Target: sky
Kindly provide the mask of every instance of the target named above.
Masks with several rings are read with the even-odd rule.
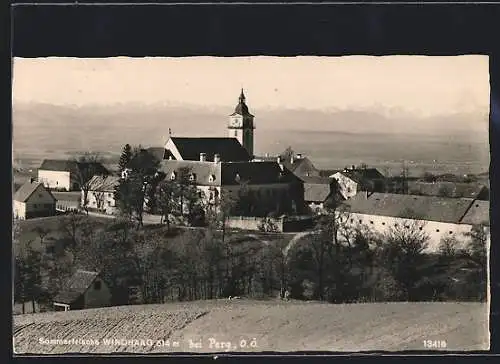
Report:
[[[325,110],[351,110],[373,108],[401,110],[427,116],[465,112],[489,113],[489,83],[488,56],[467,55],[449,57],[405,56],[291,57],[230,57],[136,58],[120,57],[96,59],[51,57],[47,58],[15,58],[13,68],[13,103],[28,103],[32,102],[74,106],[126,104],[162,104],[202,106],[226,106],[235,104],[241,88],[244,88],[250,109],[275,108]]]

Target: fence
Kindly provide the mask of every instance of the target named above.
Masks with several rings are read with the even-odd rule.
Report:
[[[264,226],[271,227],[278,232],[294,232],[303,231],[313,226],[313,221],[311,216],[284,216],[276,218],[270,218],[238,216],[231,216],[226,222],[226,227],[235,229],[259,231]]]

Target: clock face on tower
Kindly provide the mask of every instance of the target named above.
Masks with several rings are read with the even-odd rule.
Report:
[[[241,119],[237,118],[232,118],[230,122],[230,126],[235,127],[241,127],[242,125]]]

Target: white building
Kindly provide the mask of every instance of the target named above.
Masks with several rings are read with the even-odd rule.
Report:
[[[330,178],[334,178],[338,182],[341,194],[345,199],[349,199],[355,196],[360,191],[382,192],[385,177],[375,168],[357,168],[353,165],[352,168],[341,170],[330,176]]]
[[[15,193],[13,197],[13,210],[14,218],[19,219],[27,219],[36,217],[51,216],[55,215],[56,205],[56,199],[47,188],[45,188],[43,184],[29,179],[25,184],[20,187]]]
[[[115,187],[119,184],[120,178],[116,176],[106,175],[108,176],[94,175],[89,182],[89,190],[87,196],[87,207],[90,211],[94,211],[109,214],[114,214],[116,211],[116,204],[114,196]],[[84,193],[82,190],[81,195],[81,207],[85,206],[84,201]]]
[[[38,170],[38,181],[43,183],[46,188],[62,191],[72,191],[79,190],[80,188],[81,181],[79,177],[79,170],[86,168],[92,168],[93,172],[92,174],[106,174],[109,172],[99,163],[91,163],[91,165],[77,162],[78,161],[66,160],[60,160],[44,159]]]
[[[470,232],[474,225],[482,225],[489,235],[489,202],[465,198],[448,198],[442,197],[376,193],[367,193],[361,192],[346,202],[348,206],[344,218],[348,219],[348,225],[352,227],[369,229],[374,232],[382,234],[387,233],[391,227],[406,228],[416,227],[426,233],[429,238],[427,252],[437,251],[443,238],[453,238],[465,243],[468,239],[466,234]]]

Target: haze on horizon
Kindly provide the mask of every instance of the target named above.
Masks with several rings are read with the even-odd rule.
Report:
[[[399,111],[423,117],[459,113],[475,113],[487,115],[489,110],[489,76],[487,56],[468,55],[448,57],[409,56],[283,57],[201,57],[167,58],[152,57],[138,58],[119,57],[96,59],[51,57],[47,58],[13,58],[13,103],[41,103],[78,106],[128,104],[151,105],[185,105],[203,107],[214,107],[234,105],[240,89],[244,87],[251,110],[267,109],[352,110],[370,109]]]

